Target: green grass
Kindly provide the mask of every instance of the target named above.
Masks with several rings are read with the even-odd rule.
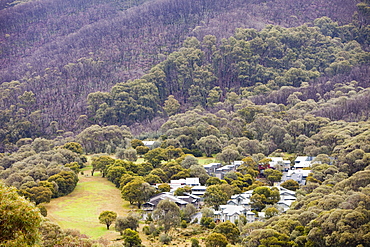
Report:
[[[144,158],[138,158],[135,163],[140,164],[145,162]]]
[[[211,157],[197,157],[199,164],[204,165],[212,163],[216,163],[217,162],[215,158]]]
[[[82,233],[94,238],[98,238],[110,233],[111,234],[115,233],[113,227],[107,232],[105,225],[99,223],[98,217],[100,213],[107,210],[116,212],[118,215],[122,216],[126,214],[129,208],[129,203],[122,200],[120,195],[120,191],[111,183],[103,178],[99,177],[95,176],[81,177],[81,180],[71,194],[61,198],[53,199],[50,204],[45,205],[48,211],[48,217],[53,221],[60,225],[64,229],[77,229]]]

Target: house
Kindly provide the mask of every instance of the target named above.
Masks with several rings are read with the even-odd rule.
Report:
[[[216,174],[216,169],[220,168],[223,165],[220,163],[211,163],[203,166],[205,169],[208,175],[213,176],[214,176],[215,172]]]
[[[245,162],[243,161],[234,161],[233,160],[232,165],[236,166],[236,168],[237,168],[243,164]]]
[[[295,161],[294,166],[295,169],[301,169],[305,168],[310,167],[312,166],[312,162],[315,157],[307,156],[298,156]]]
[[[151,149],[155,147],[154,146],[159,142],[155,141],[142,141],[144,145],[145,146]]]
[[[197,208],[199,208],[201,200],[201,197],[188,193],[184,193],[184,196],[177,196],[177,198],[178,198],[192,204]]]
[[[281,201],[277,202],[277,206],[282,212],[286,212],[290,207],[293,202],[291,201],[283,201],[279,200]]]
[[[221,179],[223,179],[225,174],[228,172],[232,171],[236,171],[238,167],[244,163],[243,161],[233,161],[231,165],[227,165],[223,166],[222,165],[221,163],[211,163],[207,165],[203,165],[206,170],[208,175],[217,177]]]
[[[307,176],[313,171],[309,170],[297,169],[299,170],[289,170],[285,173],[284,173],[281,181],[284,182],[291,179],[298,182],[301,185],[305,185]]]
[[[264,212],[259,213],[257,217],[251,210],[251,204],[250,199],[253,193],[253,189],[240,194],[233,195],[226,205],[220,205],[220,210],[215,213],[215,220],[225,221],[229,219],[232,223],[242,214],[247,217],[248,222],[253,222],[258,218],[263,219]],[[295,192],[280,186],[274,186],[279,190],[280,198],[279,202],[276,203],[281,212],[287,211],[292,203],[296,200]]]
[[[253,212],[249,211],[242,206],[232,205],[220,205],[220,209],[219,211],[215,211],[214,214],[215,221],[226,222],[224,221],[229,221],[233,223],[235,223],[240,217],[242,215],[246,217],[248,222],[252,222],[255,221],[255,215]]]
[[[177,189],[186,186],[200,186],[199,178],[198,178],[192,177],[194,178],[188,178],[176,180],[170,180],[170,182],[169,184],[171,188],[171,192],[175,191]]]
[[[269,157],[267,158],[272,160],[269,163],[270,167],[273,168],[277,169],[279,167],[280,169],[278,170],[287,171],[291,168],[291,161],[289,160],[283,160],[283,158],[281,157]]]
[[[154,196],[147,202],[142,205],[142,209],[148,212],[149,211],[154,211],[156,207],[159,203],[161,201],[167,199],[174,202],[181,208],[185,208],[185,207],[188,203],[188,202],[177,197],[173,195],[169,192],[164,192]]]
[[[215,176],[221,179],[223,179],[226,173],[233,171],[236,171],[238,167],[244,163],[243,161],[234,161],[231,165],[227,165],[217,168],[215,172]]]
[[[192,190],[191,194],[194,195],[201,197],[205,194],[206,190],[207,187],[205,186],[193,186],[191,190]]]
[[[251,210],[250,197],[252,196],[252,192],[254,191],[248,191],[241,194],[233,195],[229,201],[228,200],[227,205],[232,205],[243,206],[245,209],[250,210]]]
[[[225,174],[232,171],[236,171],[236,169],[234,165],[225,165],[227,166],[223,166],[217,169],[216,168],[215,176],[219,178],[219,179],[223,179]]]
[[[280,195],[280,199],[278,203],[277,201],[277,206],[282,210],[280,211],[284,212],[288,210],[293,202],[296,201],[296,195],[294,191],[286,189],[286,188],[279,186],[274,186],[279,189]]]

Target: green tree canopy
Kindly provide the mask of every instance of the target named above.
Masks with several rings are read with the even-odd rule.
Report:
[[[99,171],[102,172],[102,176],[105,177],[106,169],[107,167],[115,162],[115,159],[112,158],[106,155],[104,155],[97,157],[93,157],[91,162],[92,168],[91,175],[93,176],[95,171]]]
[[[166,232],[167,232],[173,227],[177,227],[180,223],[180,215],[181,217],[180,209],[177,205],[176,203],[166,199],[167,200],[164,200],[160,201],[155,210],[153,213],[153,217],[156,221],[157,219],[158,224],[163,226],[165,231]]]
[[[168,116],[175,115],[173,114],[177,113],[180,107],[180,103],[177,101],[173,95],[169,95],[167,99],[164,103],[163,109],[165,110]]]
[[[206,191],[204,195],[204,200],[207,205],[210,206],[214,207],[215,210],[217,210],[220,204],[221,205],[226,204],[226,203],[229,198],[227,193],[223,191],[221,185],[212,185],[208,187],[207,187]]]
[[[138,232],[135,231],[128,228],[126,229],[125,229],[122,235],[123,235],[124,242],[124,246],[127,247],[138,247],[142,246],[141,243],[142,242],[139,236]]]
[[[132,204],[137,203],[138,207],[140,208],[142,204],[143,203],[147,201],[154,193],[154,188],[153,188],[141,178],[135,178],[134,180],[128,183],[123,187],[121,192],[124,199],[129,201],[131,205]]]
[[[290,190],[295,191],[299,189],[299,183],[296,181],[291,179],[289,180],[284,181],[286,182],[281,183],[281,186],[285,188]]]
[[[0,181],[0,245],[5,247],[22,246],[34,246],[40,240],[39,227],[42,220],[42,217],[38,209],[29,201],[18,195],[14,188],[7,187]]]
[[[108,231],[110,226],[114,221],[115,221],[117,217],[117,213],[116,213],[112,211],[103,211],[99,216],[99,220],[101,224],[105,224],[107,228]]]
[[[139,227],[139,219],[138,215],[130,213],[129,215],[123,217],[121,216],[117,217],[116,221],[115,222],[115,230],[121,233],[121,236],[125,230],[126,229],[130,229],[134,231]]]
[[[205,240],[206,242],[206,247],[226,247],[228,243],[227,239],[223,234],[217,233],[212,233],[208,235]]]

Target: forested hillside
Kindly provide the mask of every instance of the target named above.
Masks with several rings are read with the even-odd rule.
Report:
[[[26,1],[14,2],[4,6],[0,13],[1,51],[1,67],[0,74],[2,95],[1,102],[3,132],[1,139],[5,142],[14,142],[21,137],[49,136],[53,134],[53,129],[70,130],[79,130],[86,127],[84,115],[88,112],[86,105],[88,94],[97,91],[107,92],[114,84],[137,78],[150,71],[151,66],[165,59],[172,52],[180,48],[187,36],[193,36],[202,41],[206,35],[214,35],[218,46],[222,44],[221,38],[227,38],[234,33],[235,28],[255,28],[259,30],[269,24],[277,24],[288,27],[300,25],[307,22],[313,22],[316,17],[327,16],[341,25],[353,22],[358,31],[354,36],[362,44],[367,35],[361,29],[364,22],[362,11],[353,18],[354,14],[357,9],[355,1],[311,1],[255,1],[247,2],[234,0],[225,2],[216,0],[198,1],[115,1],[111,0],[81,1],[49,1]],[[10,119],[10,115],[16,115],[17,119]],[[223,76],[217,80],[231,79]],[[161,94],[161,100],[161,104],[165,95]],[[337,33],[327,34],[336,37]],[[13,130],[13,125],[19,130]],[[130,125],[132,120],[125,123]]]

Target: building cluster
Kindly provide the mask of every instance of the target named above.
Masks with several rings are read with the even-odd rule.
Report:
[[[170,185],[171,189],[170,192],[165,192],[158,194],[145,203],[142,207],[147,214],[153,211],[161,200],[167,199],[176,203],[180,208],[184,208],[187,204],[191,203],[197,208],[201,207],[204,193],[206,192],[206,186],[202,186],[199,182],[199,178],[185,178],[187,179],[171,180]],[[214,212],[214,220],[223,222],[228,220],[234,223],[243,215],[248,222],[264,219],[264,213],[259,213],[256,215],[253,211],[250,199],[253,193],[253,189],[239,194],[233,195],[226,205],[220,205],[219,210]],[[298,182],[299,184],[304,185],[307,177],[310,172],[309,167],[311,167],[315,157],[303,156],[298,156],[292,167],[290,160],[284,160],[280,157],[268,157],[271,161],[260,169],[277,169],[283,172],[283,176],[281,182],[292,179]],[[230,165],[221,166],[223,165],[220,163],[212,163],[203,166],[210,176],[214,176],[223,179],[226,173],[236,171],[238,167],[242,165],[244,161],[235,161]],[[277,185],[276,187],[280,193],[280,200],[274,205],[280,212],[284,212],[289,209],[291,205],[296,199],[295,192]],[[191,187],[191,192],[186,193],[182,196],[175,196],[173,191],[186,186]]]
[[[247,222],[255,222],[253,221],[264,219],[265,216],[263,212],[259,212],[257,216],[253,211],[252,205],[250,199],[253,193],[253,189],[240,194],[233,195],[226,205],[220,205],[219,208],[220,210],[214,212],[215,220],[218,221],[224,222],[228,220],[234,224],[242,215],[246,218]],[[275,186],[279,191],[280,196],[280,200],[276,204],[276,206],[280,212],[284,212],[288,210],[290,206],[296,199],[295,192],[287,189],[280,186]]]

